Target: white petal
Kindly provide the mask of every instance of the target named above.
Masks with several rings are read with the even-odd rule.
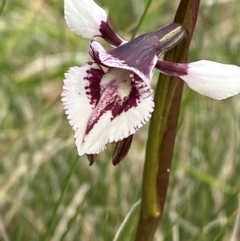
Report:
[[[224,99],[235,95],[240,92],[240,67],[233,65],[223,64],[211,61],[203,60],[197,62],[189,63],[187,71],[189,74],[180,76],[188,85],[192,89],[201,94],[218,100]]]
[[[75,143],[77,147],[80,156],[86,153],[82,149],[82,144],[86,129],[88,121],[95,107],[100,95],[100,88],[99,84],[102,77],[104,73],[100,67],[95,63],[89,63],[82,67],[73,67],[65,74],[64,85],[62,95],[62,100],[65,111],[70,124],[74,131]]]
[[[153,111],[154,105],[151,89],[144,84],[142,81],[136,84],[139,95],[138,98],[134,99],[133,100],[134,105],[131,105],[132,102],[128,102],[124,107],[125,110],[113,117],[113,109],[108,109],[103,113],[87,135],[84,138],[83,148],[86,154],[96,154],[104,150],[107,143],[116,142],[125,138],[133,134],[149,120]],[[121,86],[117,93],[118,97],[120,97],[127,94],[129,92],[126,90],[127,86]],[[124,99],[125,102],[125,96]]]
[[[95,36],[101,36],[100,29],[102,22],[107,22],[107,15],[105,11],[98,5],[92,0],[64,0],[64,5],[65,19],[70,29],[82,37],[91,38]]]

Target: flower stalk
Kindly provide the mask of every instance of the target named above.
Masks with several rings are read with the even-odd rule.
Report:
[[[138,226],[135,241],[149,241],[153,240],[154,235],[162,216],[167,192],[171,167],[178,121],[181,100],[183,87],[183,82],[177,79],[179,78],[167,76],[161,74],[159,77],[158,83],[155,94],[155,108],[150,122],[149,133],[147,144],[142,186],[142,203]],[[179,63],[183,63],[187,61],[188,51],[196,23],[199,9],[200,0],[182,0],[179,6],[175,17],[174,22],[182,24],[187,32],[187,36],[184,41],[165,55],[164,60]]]

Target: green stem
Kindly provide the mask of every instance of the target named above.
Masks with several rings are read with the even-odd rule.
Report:
[[[157,86],[155,96],[155,109],[150,122],[149,133],[146,150],[146,156],[143,174],[142,193],[142,203],[140,216],[135,241],[151,241],[158,226],[162,216],[169,180],[172,159],[177,128],[183,86],[183,82],[174,77],[160,75]],[[181,23],[185,28],[188,34],[186,40],[165,55],[164,60],[175,62],[186,62],[188,53],[188,50],[197,19],[200,0],[181,0],[174,22]]]
[[[44,235],[42,240],[45,241],[47,241],[49,237],[53,227],[56,216],[60,206],[61,205],[65,194],[70,183],[71,178],[74,172],[78,162],[79,158],[77,157],[76,157],[66,178],[64,184],[65,182],[65,184],[62,191],[60,196],[56,204],[55,205],[51,219],[49,224],[48,225],[47,229]]]
[[[155,95],[155,110],[153,115],[150,123],[149,132],[149,137],[156,137],[154,138],[149,138],[147,143],[146,152],[146,160],[151,160],[151,162],[145,162],[144,170],[143,175],[144,178],[142,190],[142,196],[146,198],[142,198],[142,211],[144,218],[150,217],[154,217],[158,216],[160,211],[158,208],[156,188],[157,171],[158,161],[155,157],[158,152],[162,137],[162,127],[164,120],[163,115],[167,97],[168,93],[168,85],[163,81],[159,81],[158,84]],[[154,125],[157,121],[159,125]]]
[[[146,5],[143,13],[138,23],[138,24],[134,30],[132,34],[131,40],[135,38],[137,33],[143,22],[147,13],[152,2],[152,0],[148,0],[148,1]]]

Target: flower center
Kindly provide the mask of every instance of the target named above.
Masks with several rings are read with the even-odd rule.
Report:
[[[113,84],[117,85],[118,94],[121,99],[123,99],[129,96],[130,93],[132,88],[131,81],[131,72],[132,71],[123,69],[117,68],[110,68],[107,72],[102,78],[100,83],[101,89],[103,92],[110,83],[115,83]]]

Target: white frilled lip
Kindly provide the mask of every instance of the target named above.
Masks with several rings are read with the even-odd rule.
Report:
[[[112,68],[106,74],[97,63],[91,62],[82,67],[73,67],[65,74],[64,85],[62,95],[62,100],[67,118],[74,131],[75,142],[80,156],[86,154],[98,154],[106,148],[106,144],[119,141],[133,134],[149,120],[153,111],[154,105],[151,88],[145,84],[137,75],[128,70]]]
[[[158,60],[154,50],[149,49],[146,51],[140,48],[136,48],[131,44],[134,42],[125,42],[120,46],[109,51],[106,51],[101,44],[93,39],[90,41],[89,52],[94,61],[103,66],[108,67],[123,69],[132,71],[142,79],[146,85],[150,85],[153,73],[154,68]]]

